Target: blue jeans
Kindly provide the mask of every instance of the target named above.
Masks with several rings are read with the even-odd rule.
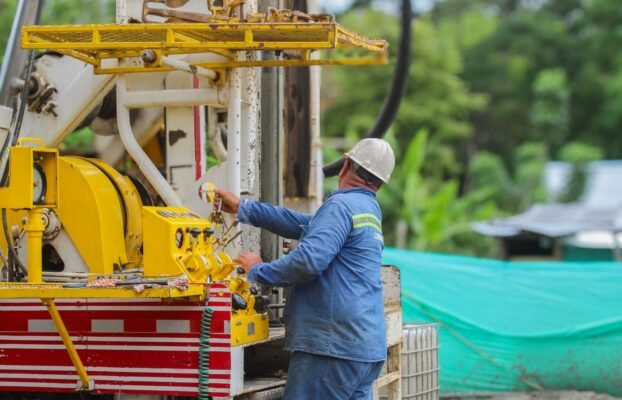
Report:
[[[297,351],[292,354],[289,366],[287,382],[285,389],[284,400],[372,400],[372,390],[374,382],[380,374],[384,362],[360,362]]]

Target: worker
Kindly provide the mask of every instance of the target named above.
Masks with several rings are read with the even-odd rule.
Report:
[[[371,138],[360,141],[347,155],[344,165],[339,174],[339,189],[328,196],[314,215],[303,214],[292,210],[239,197],[232,193],[217,189],[215,205],[226,212],[235,213],[240,221],[270,231],[283,237],[299,241],[296,249],[272,262],[264,262],[257,254],[246,252],[236,259],[247,273],[250,281],[269,287],[289,287],[284,317],[286,330],[285,349],[292,352],[284,398],[288,400],[320,399],[325,400],[371,399],[373,384],[380,373],[386,356],[386,334],[381,276],[381,254],[384,246],[381,223],[381,211],[375,196],[382,184],[388,182],[395,163],[393,151],[385,140]]]

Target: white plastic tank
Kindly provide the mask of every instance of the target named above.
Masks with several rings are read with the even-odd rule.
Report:
[[[439,374],[440,370],[438,356],[439,352],[438,329],[438,324],[424,324],[420,325],[405,325],[403,328],[404,337],[401,358],[402,376],[402,399],[421,400],[437,400],[439,397]]]
[[[439,382],[439,353],[438,324],[413,324],[403,326],[403,337],[401,357],[401,369],[402,399],[407,400],[438,400],[440,387]],[[387,399],[386,392],[381,391],[380,398]]]

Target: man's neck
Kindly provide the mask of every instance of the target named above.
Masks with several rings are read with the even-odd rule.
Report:
[[[345,181],[339,183],[339,189],[345,190],[344,189],[362,188],[376,192],[377,192],[378,188],[369,185],[364,181],[361,179],[349,179]]]

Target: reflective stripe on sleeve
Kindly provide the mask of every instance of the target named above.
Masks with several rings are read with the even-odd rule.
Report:
[[[357,214],[352,217],[353,223],[353,227],[354,229],[366,227],[371,227],[382,233],[382,226],[380,221],[377,217],[372,214]]]

